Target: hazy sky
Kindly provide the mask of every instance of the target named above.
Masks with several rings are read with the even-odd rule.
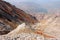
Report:
[[[12,3],[15,2],[38,2],[36,3],[43,2],[51,2],[60,1],[60,0],[5,0]]]

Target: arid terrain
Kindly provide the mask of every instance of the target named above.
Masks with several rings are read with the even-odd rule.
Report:
[[[5,35],[4,36],[2,35],[2,36],[0,36],[0,38],[1,40],[9,40],[9,39],[12,40],[13,39],[13,40],[60,40],[60,21],[59,20],[60,20],[60,15],[59,14],[37,14],[37,15],[33,15],[36,16],[36,18],[39,20],[39,23],[37,23],[35,25],[31,25],[31,28],[24,23],[23,23],[20,25],[15,29],[6,35]],[[38,33],[36,33],[38,31]],[[19,27],[20,27],[20,30]],[[38,18],[38,17],[40,17]],[[39,30],[41,30],[39,31]],[[36,32],[35,32],[36,31]],[[41,32],[40,31],[41,31]],[[40,32],[40,33],[39,33]]]
[[[60,13],[46,14],[41,14],[43,13],[37,14],[38,13],[34,14],[29,14],[18,8],[17,8],[13,5],[5,1],[0,0],[0,40],[60,40]]]

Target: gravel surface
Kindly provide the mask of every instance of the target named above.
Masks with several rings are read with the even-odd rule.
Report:
[[[4,36],[0,36],[0,40],[44,40],[43,36],[37,34],[31,33],[20,33],[22,34],[15,35],[15,36],[11,38],[11,37]]]
[[[22,33],[20,34],[13,36],[15,37],[5,36],[0,36],[0,40],[60,40],[59,38],[48,38],[44,37],[41,35],[36,34],[32,33]]]

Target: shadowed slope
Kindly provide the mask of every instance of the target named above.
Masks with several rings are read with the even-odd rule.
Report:
[[[25,13],[23,10],[21,10],[10,4],[8,2],[5,2],[5,1],[0,1],[0,34],[5,34],[6,30],[8,34],[8,32],[17,27],[18,24],[18,25],[22,23],[25,22],[26,24],[33,24],[37,22],[36,18],[29,14]],[[11,29],[11,30],[8,30],[8,28]],[[6,27],[8,27],[6,28]],[[4,26],[3,25],[4,25]],[[8,30],[8,31],[7,31]]]

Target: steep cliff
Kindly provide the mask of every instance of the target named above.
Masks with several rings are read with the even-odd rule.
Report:
[[[37,22],[37,19],[31,15],[26,13],[22,10],[17,8],[13,5],[10,4],[10,3],[0,0],[0,34],[5,34],[9,32],[15,28],[18,27],[16,26],[24,22],[25,23],[31,25],[29,24],[33,24]]]

